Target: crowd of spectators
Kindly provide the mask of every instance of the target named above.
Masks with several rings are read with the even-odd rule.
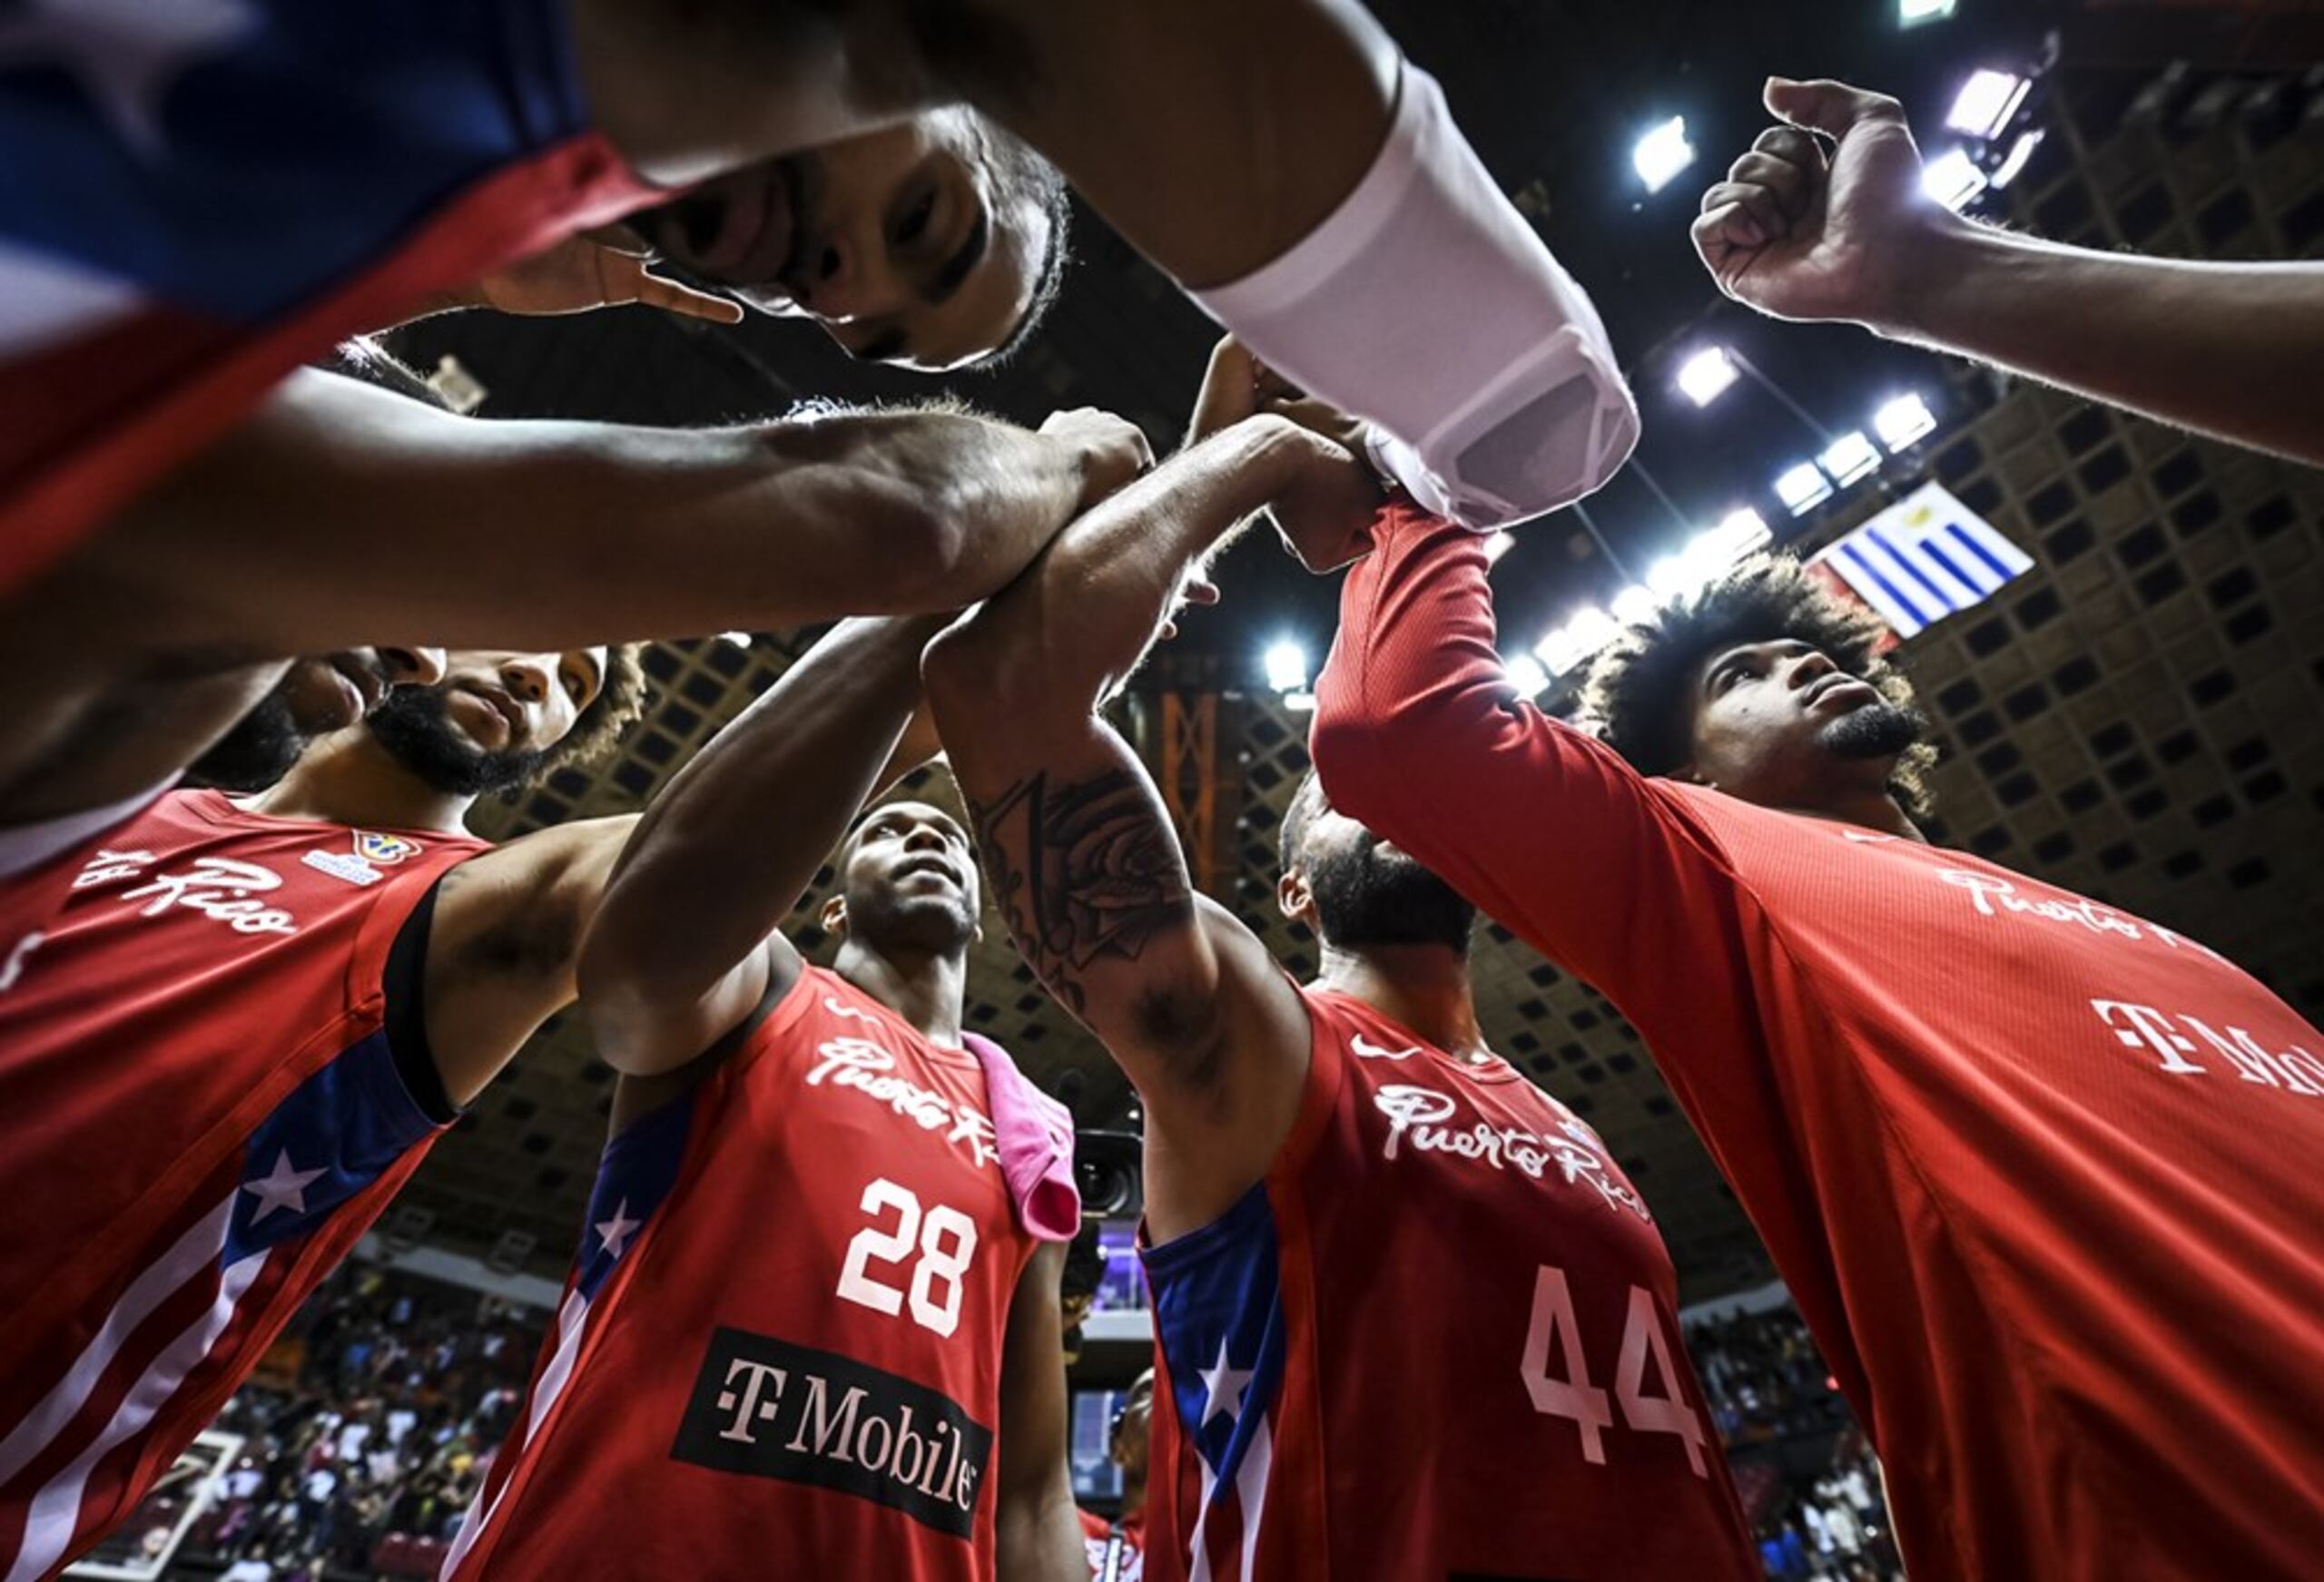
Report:
[[[1788,1502],[1776,1517],[1761,1526],[1760,1553],[1767,1576],[1775,1582],[1905,1582],[1892,1536],[1877,1461],[1857,1430],[1852,1428],[1843,1434],[1838,1451],[1827,1472]]]
[[[221,1498],[192,1531],[182,1554],[226,1560],[232,1582],[310,1582],[347,1575],[430,1575],[516,1415],[547,1317],[540,1311],[350,1263],[314,1295],[256,1378],[233,1396],[215,1426],[245,1440],[225,1477]]]
[[[1760,1554],[1768,1577],[1781,1582],[1897,1582],[1901,1578],[1876,1462],[1797,1310],[1787,1305],[1758,1312],[1739,1312],[1689,1326],[1685,1335],[1721,1439],[1729,1448],[1832,1445],[1820,1472],[1775,1481],[1766,1513],[1759,1521]]]
[[[1825,1362],[1796,1311],[1786,1306],[1763,1312],[1743,1312],[1689,1326],[1685,1334],[1722,1439],[1731,1446],[1796,1435],[1835,1431],[1850,1424],[1851,1416]]]

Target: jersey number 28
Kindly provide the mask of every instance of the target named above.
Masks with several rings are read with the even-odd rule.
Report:
[[[977,1241],[975,1223],[964,1214],[940,1203],[923,1208],[912,1191],[881,1177],[867,1184],[861,1201],[862,1210],[874,1220],[853,1236],[837,1288],[837,1295],[891,1317],[900,1314],[908,1300],[912,1321],[940,1336],[950,1337],[958,1326],[962,1293],[960,1282],[973,1257]],[[918,1250],[907,1292],[869,1272],[870,1264],[898,1265],[911,1256],[916,1240]],[[892,1230],[884,1229],[880,1223],[890,1210],[898,1216]]]

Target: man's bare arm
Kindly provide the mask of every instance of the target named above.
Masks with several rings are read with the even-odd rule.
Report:
[[[1787,125],[1769,130],[1707,194],[1693,233],[1698,250],[1725,292],[1778,319],[1856,321],[1888,338],[1972,357],[2171,424],[2303,460],[2324,463],[2324,409],[2312,398],[2315,370],[2324,364],[2324,264],[2206,263],[2100,252],[2038,241],[1956,217],[1922,194],[1920,158],[1897,101],[1837,83],[1772,81],[1767,104]]]
[[[581,993],[603,1058],[630,1076],[651,1076],[685,1065],[750,1014],[782,973],[796,974],[798,957],[778,931],[889,763],[919,701],[920,650],[948,616],[865,619],[841,624],[693,760],[654,801],[616,865],[581,955]]]
[[[1109,5],[1051,5],[1044,0],[979,0],[962,8],[974,26],[921,32],[921,49],[937,78],[1049,155],[1080,192],[1141,252],[1189,289],[1203,290],[1240,278],[1274,260],[1315,230],[1354,188],[1388,135],[1398,80],[1398,48],[1375,19],[1353,0],[1142,0]],[[905,6],[906,15],[933,20],[936,8]]]
[[[340,378],[308,371],[290,379],[255,417],[118,519],[25,609],[73,650],[101,654],[125,643],[149,653],[229,644],[259,658],[380,641],[543,648],[734,629],[765,630],[852,614],[915,614],[956,609],[1002,586],[1068,518],[1136,471],[1147,457],[1134,427],[1099,414],[1067,414],[1040,434],[950,412],[870,413],[718,430],[665,430],[599,424],[466,420]]]
[[[1018,584],[932,644],[922,666],[930,701],[956,778],[972,811],[994,899],[1024,956],[1059,1001],[1098,1035],[1148,1101],[1150,1154],[1188,1157],[1192,1168],[1156,1172],[1149,1179],[1149,1213],[1158,1238],[1207,1223],[1265,1171],[1294,1115],[1308,1044],[1305,1010],[1259,941],[1221,908],[1196,895],[1175,832],[1144,766],[1096,710],[1142,655],[1191,566],[1238,521],[1286,487],[1319,442],[1276,418],[1241,424],[1176,458],[1078,521]]]
[[[1004,1343],[1000,1389],[996,1520],[999,1576],[1007,1582],[1088,1582],[1088,1562],[1073,1499],[1068,1459],[1069,1430],[1060,1292],[1065,1248],[1047,1243],[1036,1251],[1019,1279],[1011,1302]]]
[[[555,826],[520,838],[454,868],[439,884],[422,976],[425,1030],[447,1095],[458,1106],[473,1103],[547,1018],[576,997],[575,966],[581,943],[615,860],[637,820],[633,814]]]

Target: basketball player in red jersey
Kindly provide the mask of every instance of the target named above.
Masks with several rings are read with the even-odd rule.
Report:
[[[839,850],[839,889],[820,920],[842,941],[832,970],[809,964],[779,929],[897,749],[918,701],[918,655],[943,618],[851,621],[828,636],[678,775],[648,811],[616,869],[583,952],[582,994],[600,1053],[623,1073],[587,1231],[529,1400],[454,1546],[447,1578],[875,1576],[904,1582],[1000,1577],[1079,1582],[1085,1570],[1069,1488],[1059,1293],[1062,1243],[1041,1246],[1011,1202],[993,1072],[961,1027],[967,949],[978,933],[979,894],[966,835],[940,809],[904,801],[873,809]]]
[[[1309,797],[1288,834],[1283,903],[1323,929],[1327,966],[1313,989],[1290,983],[1250,929],[1192,888],[1155,786],[1097,709],[1138,661],[1187,574],[1239,521],[1265,504],[1305,535],[1368,519],[1377,490],[1347,450],[1266,416],[1216,433],[1069,526],[1024,579],[931,647],[924,672],[939,729],[971,808],[997,900],[1028,960],[1130,1075],[1147,1107],[1147,1272],[1155,1295],[1161,1390],[1146,1551],[1148,1575],[1256,1578],[1755,1577],[1743,1516],[1679,1338],[1673,1268],[1642,1203],[1590,1130],[1489,1051],[1473,1018],[1466,979],[1467,910],[1430,877]]]
[[[0,1571],[15,1581],[51,1575],[127,1511],[245,1375],[301,1299],[352,1244],[438,1136],[549,1013],[572,997],[573,961],[586,916],[631,820],[560,825],[493,849],[466,834],[462,817],[478,794],[522,782],[609,737],[635,709],[641,682],[627,652],[599,647],[560,653],[455,653],[436,685],[397,687],[364,725],[321,740],[270,791],[243,803],[212,791],[171,792],[98,840],[31,969],[0,1004],[0,1111],[15,1122],[0,1169]]]
[[[1887,1470],[1898,1539],[1914,1576],[2112,1581],[2312,1576],[2324,1527],[2324,1037],[2255,980],[2194,939],[1923,838],[1913,819],[1922,722],[1876,646],[1876,624],[1844,610],[1790,562],[1761,562],[1639,627],[1600,660],[1590,694],[1604,732],[1589,736],[1518,700],[1502,673],[1482,547],[1456,527],[1401,505],[1384,512],[1342,594],[1342,628],[1320,685],[1312,752],[1330,797],[1449,879],[1503,925],[1606,993],[1636,1026],[1754,1222]],[[1324,534],[1306,547],[1311,565],[1342,559],[1349,545]]]
[[[1481,526],[1540,512],[1595,487],[1628,454],[1637,418],[1593,310],[1490,178],[1431,80],[1350,0],[1167,0],[1096,8],[1010,0],[931,8],[910,0],[666,5],[528,0],[339,7],[326,29],[289,0],[241,0],[231,13],[88,26],[64,0],[14,45],[31,69],[0,74],[0,140],[45,152],[0,217],[0,594],[22,585],[163,473],[219,437],[288,370],[349,334],[402,318],[472,279],[628,211],[676,264],[750,300],[816,316],[856,355],[942,368],[1007,347],[1050,292],[1063,251],[1060,169],[1135,244],[1279,368],[1372,416],[1390,436],[1379,458],[1423,497]],[[153,64],[131,105],[101,67],[129,52]],[[276,458],[261,429],[237,453],[263,479]],[[1352,339],[1334,331],[1347,315],[1392,323],[1393,333]],[[281,194],[330,192],[329,224]]]

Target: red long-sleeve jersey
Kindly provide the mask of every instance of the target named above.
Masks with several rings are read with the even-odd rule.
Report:
[[[1320,686],[1313,754],[1334,804],[1424,861],[1528,942],[1599,987],[1634,1022],[1763,1236],[1827,1358],[1887,1464],[1900,1543],[1916,1577],[2062,1578],[2313,1577],[2324,1538],[2324,1037],[2232,963],[2176,932],[1965,854],[1636,773],[1606,746],[1515,700],[1498,663],[1482,544],[1461,529],[1398,507],[1378,523],[1377,551],[1344,584],[1340,635]]]

